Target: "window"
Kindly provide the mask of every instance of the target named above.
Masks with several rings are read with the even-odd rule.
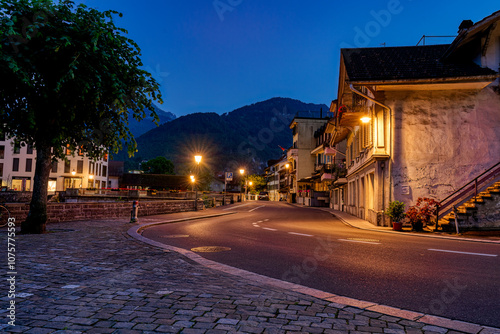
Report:
[[[102,176],[105,177],[107,176],[107,166],[103,166],[102,169]]]
[[[19,154],[20,152],[21,147],[19,143],[16,143],[14,146],[13,153],[15,154]]]
[[[70,173],[71,164],[70,161],[65,161],[64,172],[65,173]]]
[[[12,171],[15,172],[19,171],[19,158],[14,158],[13,160],[13,164]]]
[[[51,172],[53,173],[57,173],[58,169],[58,161],[53,161],[52,163],[52,167]]]
[[[27,172],[31,172],[32,170],[32,160],[31,158],[27,158],[26,160],[26,164],[25,171]]]
[[[0,159],[4,159],[5,146],[3,145],[1,145],[0,148]]]
[[[1,185],[1,178],[3,175],[3,163],[0,163],[0,187]]]
[[[33,154],[33,147],[32,145],[28,145],[27,148],[27,154]]]
[[[84,161],[81,160],[77,161],[77,170],[76,172],[80,174],[83,173],[83,162]]]

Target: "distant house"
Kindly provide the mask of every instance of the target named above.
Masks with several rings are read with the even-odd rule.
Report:
[[[500,11],[474,24],[462,23],[458,36],[452,44],[444,45],[342,49],[338,90],[338,107],[334,118],[330,120],[332,137],[331,146],[346,140],[346,163],[347,171],[344,198],[344,211],[379,225],[389,225],[383,213],[390,201],[399,200],[411,205],[420,197],[443,198],[488,168],[500,162],[500,91],[498,77],[500,58]]]
[[[168,175],[158,174],[146,174],[126,173],[122,175],[122,180],[120,186],[121,188],[138,189],[172,190],[187,190],[191,188],[191,182],[189,176]]]
[[[308,196],[313,185],[312,175],[315,170],[315,156],[310,154],[316,147],[316,140],[313,134],[328,122],[328,118],[306,117],[302,117],[300,114],[294,118],[289,126],[293,133],[293,146],[287,152],[287,159],[290,165],[290,190],[289,188],[290,197],[287,199],[292,202],[296,202],[300,204],[311,205],[310,195]]]
[[[74,152],[69,149],[65,149],[66,156],[66,160],[60,160],[53,162],[49,177],[48,186],[48,190],[51,194],[57,191],[63,191],[69,188],[106,188],[108,184],[108,159],[107,154],[103,159],[97,160],[90,159],[82,152]],[[36,151],[31,145],[16,145],[13,139],[6,139],[4,134],[0,135],[0,181],[2,189],[18,191],[32,191],[35,172],[36,156]]]

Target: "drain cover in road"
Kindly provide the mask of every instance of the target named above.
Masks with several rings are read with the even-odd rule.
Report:
[[[176,234],[178,235],[163,235],[160,237],[165,238],[186,238],[190,236],[188,235]]]
[[[191,251],[196,252],[216,252],[229,251],[232,249],[228,247],[216,246],[203,246],[205,247],[200,247],[192,248]]]

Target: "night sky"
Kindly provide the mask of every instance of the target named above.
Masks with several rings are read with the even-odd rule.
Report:
[[[498,0],[478,1],[429,1],[425,0],[342,1],[248,0],[82,0],[76,2],[101,10],[112,9],[124,13],[122,18],[117,17],[115,24],[128,30],[129,36],[139,44],[145,69],[151,72],[160,84],[164,102],[160,107],[179,116],[196,112],[228,112],[239,107],[275,97],[289,97],[309,103],[329,103],[336,98],[340,47],[372,47],[416,45],[423,35],[456,35],[461,20],[468,19],[476,22],[500,9]],[[452,38],[428,39],[426,44],[451,43]]]

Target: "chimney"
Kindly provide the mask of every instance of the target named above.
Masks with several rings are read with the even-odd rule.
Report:
[[[458,33],[459,33],[463,30],[468,29],[474,25],[474,24],[472,20],[463,20],[460,25],[459,28]]]

